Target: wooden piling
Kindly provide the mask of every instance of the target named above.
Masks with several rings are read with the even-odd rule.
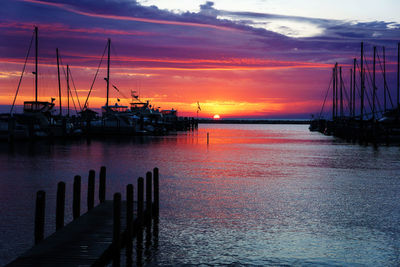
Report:
[[[152,174],[151,172],[147,172],[146,175],[146,215],[146,222],[147,224],[151,224],[152,212]]]
[[[73,218],[74,220],[78,218],[80,215],[80,211],[81,193],[81,176],[77,175],[74,177],[73,190]]]
[[[153,209],[154,216],[157,217],[159,216],[159,170],[157,167],[153,169],[153,177],[154,187],[153,191],[154,196]]]
[[[137,184],[137,198],[138,202],[137,209],[138,218],[134,221],[134,188],[132,184],[126,186],[126,203],[122,202],[120,193],[114,194],[113,202],[107,201],[96,207],[91,208],[90,212],[80,216],[81,188],[81,178],[78,174],[74,177],[73,190],[73,213],[74,221],[64,227],[65,197],[65,182],[59,182],[57,186],[56,229],[62,229],[44,240],[45,213],[45,191],[37,191],[36,201],[34,235],[36,244],[41,243],[30,250],[25,254],[12,262],[13,266],[35,266],[43,264],[52,266],[62,262],[69,266],[76,263],[93,266],[103,266],[112,260],[112,266],[120,266],[120,255],[122,246],[126,246],[126,263],[128,267],[133,264],[132,253],[133,245],[132,241],[135,234],[137,239],[137,264],[142,266],[143,240],[143,232],[146,228],[146,248],[145,253],[146,257],[151,257],[150,247],[152,242],[158,247],[158,221],[159,199],[159,169],[154,167],[153,172],[146,172],[146,209],[144,209],[144,177],[139,177]],[[89,203],[94,197],[94,182],[95,172],[91,169],[89,176],[88,194],[92,194],[88,199]],[[75,247],[91,247],[87,252],[82,253]],[[127,230],[121,228],[126,219]],[[105,179],[105,167],[102,175]],[[126,204],[126,210],[121,208]],[[146,221],[146,227],[142,226]],[[152,213],[154,220],[153,224]]]
[[[59,230],[64,227],[64,223],[65,205],[65,187],[66,187],[64,182],[59,182],[57,188],[57,193],[56,212],[56,231]]]
[[[143,217],[144,193],[144,179],[141,177],[138,178],[137,195],[137,216],[140,222],[142,221]]]
[[[127,234],[128,238],[132,238],[132,236],[133,230],[132,232],[133,226],[133,203],[134,199],[133,186],[132,184],[128,184],[126,188],[126,220]]]
[[[106,195],[106,167],[104,166],[102,166],[100,170],[100,177],[99,186],[99,199],[100,203],[103,203],[105,201]]]
[[[207,132],[207,146],[209,143],[209,132]]]
[[[113,266],[120,266],[120,249],[121,243],[120,245],[121,223],[121,195],[120,193],[116,193],[114,194],[113,203],[113,243],[114,249],[113,254]]]
[[[41,190],[37,192],[36,199],[35,220],[35,244],[37,244],[44,239],[44,234],[45,214],[45,192]]]
[[[87,201],[87,207],[88,211],[92,209],[94,207],[94,203],[95,185],[95,172],[94,170],[90,170],[89,172],[88,183]]]

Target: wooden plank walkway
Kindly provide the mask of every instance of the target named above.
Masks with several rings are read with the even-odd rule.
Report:
[[[106,252],[111,249],[113,233],[113,201],[106,201],[67,225],[44,240],[32,248],[15,260],[6,266],[92,266],[101,259]],[[126,230],[126,202],[122,202],[121,208],[121,229]]]

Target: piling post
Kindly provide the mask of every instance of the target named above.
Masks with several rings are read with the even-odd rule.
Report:
[[[147,224],[151,224],[152,212],[152,174],[151,172],[147,172],[146,175],[146,222]]]
[[[56,212],[56,231],[64,227],[64,223],[65,205],[65,187],[66,187],[64,182],[59,182],[57,188],[57,193]]]
[[[35,244],[37,244],[44,239],[44,233],[45,213],[45,192],[41,190],[37,192],[36,198],[35,219]]]
[[[153,173],[154,191],[154,201],[153,206],[154,204],[153,210],[154,216],[157,217],[159,216],[159,170],[157,167],[153,169]]]
[[[138,193],[137,200],[138,204],[137,205],[137,216],[141,224],[143,217],[144,193],[144,179],[141,177],[139,177],[138,180],[138,186],[137,191],[138,189],[137,195]]]
[[[114,249],[113,262],[113,266],[119,266],[120,264],[120,244],[121,224],[121,195],[120,193],[116,193],[114,194],[113,203],[113,243]]]
[[[134,189],[132,184],[128,184],[126,188],[126,219],[127,234],[125,254],[126,256],[126,266],[133,266],[133,261],[132,257],[133,249],[133,213],[134,207],[133,209],[134,203]]]
[[[128,184],[126,188],[126,217],[127,233],[128,239],[129,241],[132,237],[132,236],[133,230],[132,232],[133,224],[133,201],[134,199],[133,186],[132,184]]]
[[[100,203],[101,203],[105,202],[106,190],[106,167],[104,166],[102,166],[100,170],[99,185],[99,199]]]
[[[87,205],[88,211],[92,209],[94,207],[94,203],[95,185],[95,172],[94,170],[90,170],[89,172],[88,183],[87,201]]]
[[[80,211],[81,193],[81,176],[77,175],[74,177],[73,190],[73,218],[74,220],[78,218],[80,215]]]
[[[207,146],[209,143],[209,132],[207,132]]]

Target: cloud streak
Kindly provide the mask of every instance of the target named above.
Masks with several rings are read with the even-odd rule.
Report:
[[[39,26],[40,41],[39,50],[40,73],[43,81],[40,85],[44,97],[54,96],[53,90],[56,86],[55,75],[55,47],[59,48],[64,62],[71,66],[79,90],[87,90],[105,46],[107,38],[112,38],[111,65],[112,79],[127,95],[130,89],[141,88],[145,98],[157,100],[159,105],[177,103],[176,107],[189,116],[191,104],[198,101],[211,104],[205,106],[204,114],[210,108],[210,113],[224,110],[222,103],[232,103],[239,108],[239,103],[246,103],[247,111],[241,109],[240,116],[268,116],[284,114],[307,114],[318,110],[331,75],[330,71],[335,62],[339,62],[347,74],[353,58],[359,56],[360,41],[364,41],[367,58],[371,57],[372,46],[386,46],[387,67],[389,87],[395,79],[396,46],[400,35],[399,25],[389,21],[356,22],[249,12],[235,12],[216,9],[211,1],[201,5],[199,12],[173,13],[153,6],[149,7],[142,6],[135,1],[113,0],[90,1],[86,0],[22,0],[16,1],[6,0],[5,6],[13,7],[8,11],[0,10],[0,38],[5,41],[0,42],[0,84],[3,104],[7,104],[6,96],[11,95],[24,57],[34,24]],[[91,104],[101,106],[104,99],[104,80],[96,81]],[[24,92],[32,92],[30,82],[24,82]],[[101,67],[99,78],[105,75],[105,66]],[[32,71],[32,59],[27,68],[27,74]],[[230,109],[230,116],[235,116],[235,109]]]

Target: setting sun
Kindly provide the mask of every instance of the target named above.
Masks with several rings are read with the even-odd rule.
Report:
[[[215,119],[220,119],[220,115],[217,114],[212,117]]]

